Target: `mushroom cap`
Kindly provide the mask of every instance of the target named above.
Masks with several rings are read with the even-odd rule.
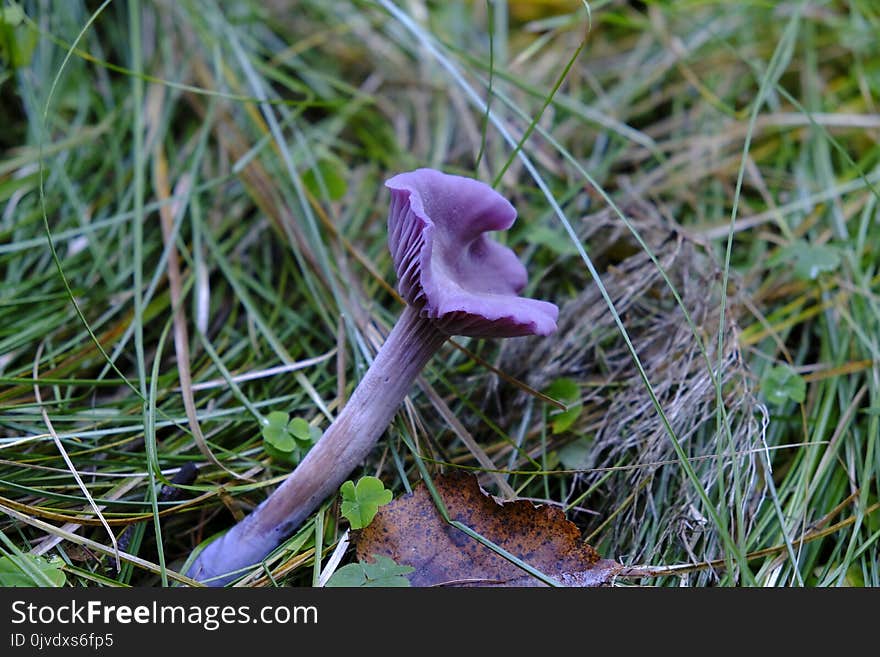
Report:
[[[398,278],[398,289],[408,303],[419,309],[421,316],[435,320],[438,327],[447,334],[477,337],[511,337],[529,335],[548,335],[556,329],[558,307],[552,303],[518,296],[528,282],[526,270],[513,251],[489,238],[486,232],[509,229],[516,217],[516,211],[508,201],[486,184],[470,178],[447,174],[427,167],[393,176],[385,184],[391,191],[391,203],[388,221],[389,245]]]

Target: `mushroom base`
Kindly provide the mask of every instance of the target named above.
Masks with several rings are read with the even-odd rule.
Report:
[[[407,306],[348,402],[321,438],[286,480],[247,517],[209,545],[199,554],[188,571],[189,576],[208,585],[223,586],[239,576],[248,568],[259,563],[295,531],[323,500],[335,493],[350,474],[367,456],[391,421],[419,373],[448,337],[431,320],[420,317],[418,309]]]

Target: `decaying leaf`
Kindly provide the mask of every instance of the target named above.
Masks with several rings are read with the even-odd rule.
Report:
[[[444,521],[425,485],[420,483],[412,492],[381,508],[371,523],[356,536],[357,554],[360,560],[375,559],[374,555],[388,556],[399,564],[412,566],[415,570],[409,577],[412,586],[542,586],[542,582],[493,550]],[[606,586],[624,567],[615,561],[601,559],[594,549],[582,541],[577,527],[557,508],[521,500],[501,504],[481,490],[475,478],[460,472],[433,478],[434,484],[452,519],[461,522],[498,546],[565,586]]]

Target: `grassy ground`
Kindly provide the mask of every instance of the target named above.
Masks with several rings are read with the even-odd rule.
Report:
[[[155,585],[174,581],[192,549],[242,516],[282,479],[290,466],[266,456],[259,426],[269,411],[284,411],[324,429],[368,363],[374,331],[387,329],[400,310],[385,241],[386,176],[427,165],[492,181],[518,208],[519,221],[505,238],[529,266],[529,294],[561,305],[560,332],[550,340],[456,341],[432,360],[426,380],[362,468],[401,494],[419,478],[412,445],[431,468],[496,466],[503,478],[481,475],[485,488],[561,505],[602,555],[656,568],[659,576],[635,581],[650,585],[880,585],[878,485],[880,470],[880,146],[880,62],[875,51],[880,14],[874,2],[592,2],[589,13],[578,2],[261,2],[70,1],[3,4],[0,161],[0,551],[6,556],[30,552],[52,558],[73,585]],[[346,527],[331,499],[251,583],[304,585],[314,582]],[[569,428],[523,384],[582,401]]]

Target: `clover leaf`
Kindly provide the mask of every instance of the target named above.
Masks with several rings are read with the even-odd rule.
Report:
[[[322,433],[318,428],[311,425],[303,418],[297,417],[290,419],[288,414],[280,411],[272,411],[264,419],[261,431],[264,441],[264,449],[273,458],[297,464],[304,454],[321,437]]]
[[[318,161],[316,167],[308,169],[303,176],[302,180],[307,189],[316,196],[323,198],[325,189],[330,200],[338,200],[345,196],[347,189],[346,181],[349,175],[340,159],[332,159],[322,159]]]
[[[770,259],[769,263],[773,265],[786,262],[791,268],[796,277],[802,280],[815,280],[823,273],[832,272],[840,266],[841,260],[839,249],[833,245],[823,244],[812,244],[800,239],[794,241],[783,248]]]
[[[411,585],[406,575],[415,571],[412,567],[398,564],[388,557],[373,554],[374,563],[360,561],[344,566],[336,571],[327,582],[326,587],[407,587]]]
[[[761,380],[761,392],[770,403],[780,404],[790,400],[801,403],[805,400],[806,384],[805,380],[788,365],[781,365],[770,368]]]
[[[567,378],[559,378],[552,382],[550,386],[545,390],[545,394],[565,404],[568,408],[564,411],[554,409],[550,414],[552,433],[559,434],[570,428],[583,410],[579,386],[574,380]]]
[[[370,476],[364,476],[356,484],[349,480],[343,483],[340,489],[343,499],[341,510],[343,516],[348,519],[352,529],[361,529],[367,526],[375,516],[379,507],[390,502],[393,496],[392,491],[385,489],[381,479]]]
[[[0,587],[62,587],[66,581],[66,575],[58,566],[56,562],[51,562],[38,556],[29,554],[19,554],[0,557]]]

